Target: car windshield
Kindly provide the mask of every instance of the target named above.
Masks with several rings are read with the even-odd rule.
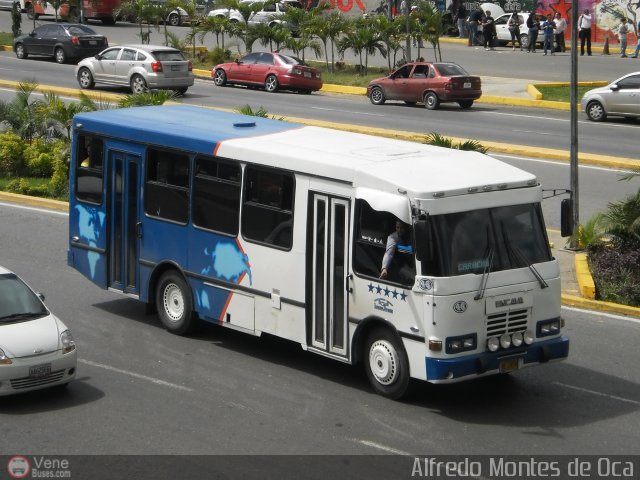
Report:
[[[9,273],[0,275],[0,323],[6,323],[21,320],[41,317],[47,315],[48,311],[35,293],[18,277],[14,274]]]
[[[289,56],[280,54],[279,56],[282,61],[287,64],[295,65],[296,64],[303,65],[307,65],[304,61],[298,58],[293,56]]]
[[[159,61],[186,61],[186,59],[182,53],[178,50],[172,50],[170,51],[153,51],[152,53],[155,58]]]
[[[83,25],[72,25],[67,28],[68,33],[71,35],[97,35],[97,32],[96,32],[90,28]]]
[[[454,276],[468,274],[478,274],[484,271],[496,271],[527,267],[535,263],[546,262],[552,259],[543,222],[540,204],[525,204],[438,215],[430,217],[432,227],[433,261],[423,263],[423,274],[434,276]]]
[[[439,63],[435,65],[442,76],[448,76],[469,75],[463,68],[456,64],[451,64]]]

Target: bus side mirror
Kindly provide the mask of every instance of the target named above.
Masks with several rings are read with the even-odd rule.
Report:
[[[428,218],[418,220],[414,224],[414,230],[416,246],[416,257],[418,261],[431,261],[433,258],[433,248],[431,242],[431,225]]]
[[[574,230],[573,226],[572,205],[572,199],[563,199],[561,202],[561,237],[568,237],[572,235]]]

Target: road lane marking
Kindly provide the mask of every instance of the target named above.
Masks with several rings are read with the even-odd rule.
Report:
[[[564,387],[578,391],[608,398],[636,405],[640,405],[640,401],[638,401],[618,396],[613,395],[584,388],[559,382],[551,382],[554,384],[559,386]]]
[[[64,216],[69,216],[68,212],[64,212],[58,211],[51,209],[47,209],[27,206],[15,204],[0,202],[0,206],[13,208],[26,210],[35,211],[41,213],[47,213]]]
[[[514,132],[523,133],[527,133],[539,135],[553,136],[562,137],[566,137],[566,134],[562,133],[554,133],[556,132],[550,133],[538,131],[525,130],[517,129],[513,129],[510,131]]]
[[[192,389],[187,387],[144,375],[95,362],[88,360],[82,359],[78,359],[78,362],[91,366],[119,373],[139,379],[145,380],[158,385],[165,386],[179,390],[190,392],[195,391]]]
[[[331,108],[315,107],[309,107],[313,110],[334,111],[334,112],[347,113],[361,115],[377,117],[382,117],[386,116],[384,114],[368,113],[369,112],[354,111],[344,110]]]
[[[354,438],[349,440],[351,440],[357,443],[367,446],[394,454],[398,455],[409,456],[414,456],[407,452],[399,450],[367,440],[357,439]]]
[[[521,117],[529,119],[535,119],[547,121],[556,121],[568,123],[570,122],[570,119],[541,116],[518,114],[499,112],[487,112],[493,115],[497,115],[517,117]],[[633,128],[637,130],[637,125],[629,125],[613,123],[598,123],[598,128],[606,127],[623,128]],[[578,120],[578,124],[585,125],[596,126],[596,123],[588,120]]]
[[[593,315],[597,315],[599,317],[604,317],[636,323],[640,323],[640,318],[638,318],[622,315],[613,314],[599,311],[584,309],[573,307],[564,306],[561,308],[568,310],[576,312],[589,314]]]

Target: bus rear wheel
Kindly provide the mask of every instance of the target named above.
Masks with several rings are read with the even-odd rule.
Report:
[[[172,333],[180,335],[185,334],[193,330],[197,324],[197,319],[193,307],[193,302],[190,289],[183,277],[173,270],[164,273],[160,278],[156,292],[156,304],[159,318],[164,327]]]
[[[399,338],[386,328],[376,328],[367,337],[365,353],[365,368],[368,379],[375,391],[381,395],[396,400],[400,399],[407,394],[409,383],[409,367],[405,351]]]

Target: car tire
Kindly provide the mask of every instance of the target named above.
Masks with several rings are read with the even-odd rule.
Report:
[[[277,77],[272,74],[267,76],[266,81],[265,79],[264,87],[267,92],[272,93],[277,92],[279,87],[279,83]]]
[[[182,96],[183,95],[187,92],[188,88],[186,87],[182,87],[184,88],[179,88],[175,90],[178,94]]]
[[[156,305],[159,319],[166,330],[179,335],[185,334],[193,330],[197,325],[197,317],[193,308],[193,303],[192,294],[189,286],[182,276],[176,270],[169,270],[160,277],[156,291]]]
[[[403,102],[407,105],[413,106],[416,105],[417,102],[415,101],[405,101]]]
[[[146,81],[140,74],[136,74],[131,77],[130,83],[130,87],[133,94],[137,94],[142,93],[148,91],[148,87]]]
[[[471,108],[474,102],[473,100],[462,100],[458,102],[461,108],[466,110]]]
[[[427,109],[432,110],[436,110],[439,106],[440,102],[438,96],[433,92],[427,92],[424,96],[424,104]]]
[[[95,86],[95,82],[92,73],[87,67],[83,67],[78,70],[77,79],[79,86],[83,89],[91,89]]]
[[[586,113],[589,119],[593,121],[598,122],[603,121],[606,117],[606,112],[602,104],[598,101],[594,100],[595,101],[590,101],[587,105],[586,109]]]
[[[227,77],[225,71],[221,69],[217,69],[214,73],[214,84],[221,87],[226,85],[227,83]]]
[[[62,64],[66,63],[67,59],[67,56],[63,48],[59,47],[57,47],[54,51],[54,56],[55,60],[58,64]]]
[[[369,381],[376,393],[395,400],[401,399],[408,391],[410,377],[407,356],[401,341],[389,328],[377,327],[367,337],[364,353],[364,361],[366,374]]]
[[[168,18],[168,21],[169,25],[174,26],[179,26],[181,23],[180,15],[177,13],[171,13]]]
[[[529,45],[529,36],[526,34],[522,34],[521,37],[521,48],[523,49],[527,49]]]
[[[21,59],[25,59],[28,58],[28,54],[27,50],[23,44],[22,43],[18,43],[15,47],[15,51],[17,58]]]
[[[101,19],[103,25],[107,26],[111,26],[115,24],[116,23],[116,19],[112,17],[105,17]]]
[[[382,88],[378,86],[376,86],[372,88],[370,95],[370,100],[372,104],[377,105],[381,105],[385,103],[386,99],[384,92]]]

